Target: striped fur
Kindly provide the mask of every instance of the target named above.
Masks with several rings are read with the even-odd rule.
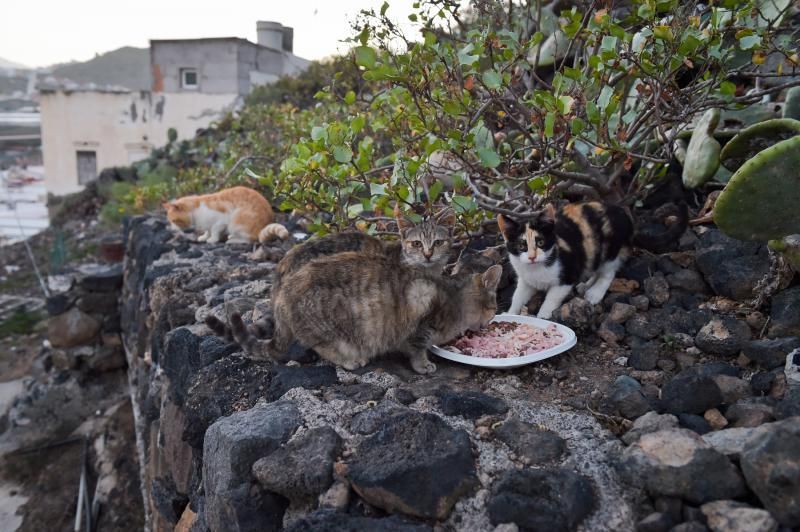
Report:
[[[597,304],[602,300],[617,270],[627,256],[633,232],[633,223],[624,209],[596,202],[568,204],[557,213],[552,205],[548,205],[537,219],[527,224],[516,222],[502,215],[498,215],[498,222],[508,250],[510,259],[518,278],[517,285],[509,313],[518,313],[536,291],[547,290],[547,296],[536,316],[548,319],[579,282],[586,281],[587,288],[584,296],[591,304]]]
[[[496,312],[495,291],[503,268],[495,265],[482,274],[448,277],[400,264],[383,255],[374,255],[356,252],[343,252],[334,255],[319,257],[286,275],[279,290],[272,295],[275,329],[273,338],[267,341],[257,340],[238,315],[231,316],[231,329],[235,339],[251,357],[283,360],[293,340],[315,351],[323,358],[350,370],[361,367],[383,353],[400,352],[408,356],[413,369],[419,373],[432,373],[437,367],[427,359],[427,350],[432,344],[450,341],[468,329],[477,329],[491,321]]]

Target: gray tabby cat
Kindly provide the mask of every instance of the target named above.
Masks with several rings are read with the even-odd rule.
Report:
[[[380,354],[399,351],[409,357],[412,368],[419,373],[432,373],[437,367],[427,358],[427,350],[433,344],[446,343],[468,330],[476,330],[488,324],[496,313],[496,288],[502,272],[501,266],[493,266],[481,274],[444,277],[438,273],[398,263],[387,255],[358,252],[344,252],[333,255],[320,257],[285,275],[280,288],[273,295],[275,330],[272,340],[259,340],[248,330],[238,314],[231,315],[231,328],[235,339],[250,357],[282,360],[293,340],[316,351],[322,358],[351,370],[363,366]]]
[[[447,207],[432,215],[426,216],[418,223],[411,221],[396,207],[394,213],[398,228],[399,239],[394,241],[385,241],[361,232],[352,231],[333,234],[308,241],[291,249],[279,262],[273,275],[272,291],[273,295],[280,290],[284,278],[290,273],[297,270],[317,258],[344,252],[355,252],[383,256],[397,266],[407,266],[440,275],[447,263],[452,245],[452,235],[456,220],[454,212]],[[273,316],[266,316],[252,324],[252,334],[260,338],[270,337],[274,328]],[[226,325],[214,317],[209,315],[205,323],[217,334],[232,340],[232,333]]]

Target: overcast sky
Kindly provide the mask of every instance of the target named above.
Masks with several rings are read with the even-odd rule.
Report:
[[[118,0],[5,0],[0,20],[0,58],[35,67],[74,60],[84,61],[104,52],[124,46],[148,47],[148,39],[219,37],[241,37],[256,42],[256,20],[273,20],[294,28],[294,53],[308,59],[317,59],[346,50],[349,46],[337,42],[351,35],[350,23],[361,8],[379,7],[384,0],[140,0],[134,2],[122,2]],[[405,20],[414,0],[389,0],[394,20]]]

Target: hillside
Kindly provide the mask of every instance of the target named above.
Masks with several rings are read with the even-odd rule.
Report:
[[[0,57],[0,69],[31,69],[28,66]]]
[[[78,83],[94,83],[100,85],[119,85],[135,90],[146,90],[150,88],[150,73],[149,52],[147,48],[123,47],[97,56],[89,61],[68,63],[52,66],[52,74],[58,78],[65,78]]]

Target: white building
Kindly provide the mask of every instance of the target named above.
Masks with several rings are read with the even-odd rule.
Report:
[[[258,44],[239,38],[217,38],[150,41],[150,91],[144,91],[115,86],[79,85],[67,82],[46,83],[39,85],[42,129],[42,147],[47,188],[50,193],[60,195],[81,190],[84,184],[96,178],[101,168],[127,165],[148,156],[153,148],[166,144],[168,130],[174,127],[180,140],[193,137],[198,129],[205,127],[239,105],[254,85],[273,82],[283,76],[296,74],[304,70],[309,62],[292,54],[293,30],[275,22],[258,21]]]

